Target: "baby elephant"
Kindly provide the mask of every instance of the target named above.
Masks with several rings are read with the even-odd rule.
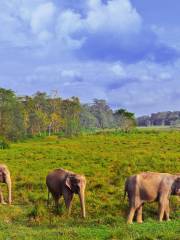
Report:
[[[3,164],[0,164],[0,182],[2,183],[6,183],[8,188],[8,202],[10,205],[12,201],[11,198],[11,180],[10,173],[7,166]],[[4,200],[2,191],[0,189],[0,203],[5,204],[7,203]]]
[[[164,217],[169,221],[169,199],[170,195],[176,195],[180,196],[180,174],[174,175],[166,173],[145,172],[137,175],[131,176],[126,180],[125,187],[125,194],[128,193],[129,205],[130,209],[127,222],[132,223],[134,217],[135,211],[137,214],[137,222],[142,224],[142,207],[145,202],[149,202],[158,201],[159,203],[159,221],[162,221]]]
[[[79,195],[82,213],[82,217],[85,218],[86,213],[85,212],[85,194],[86,180],[84,176],[83,175],[79,175],[69,171],[60,168],[55,170],[48,174],[46,178],[46,182],[48,189],[48,201],[49,199],[49,193],[50,191],[55,201],[55,205],[58,206],[59,200],[62,195],[64,199],[66,207],[68,210],[69,216],[71,212],[71,204],[73,197],[74,193]]]

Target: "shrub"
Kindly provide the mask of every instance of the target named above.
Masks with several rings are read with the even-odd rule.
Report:
[[[8,140],[3,137],[0,137],[0,149],[9,149],[10,148],[10,144],[9,144]]]
[[[30,218],[37,220],[40,218],[42,218],[46,213],[46,212],[43,206],[39,204],[35,204],[29,212],[28,215],[29,218],[32,219]]]

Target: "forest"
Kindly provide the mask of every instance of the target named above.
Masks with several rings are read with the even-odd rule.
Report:
[[[120,128],[125,131],[127,131],[136,125],[134,114],[129,112],[124,109],[120,109],[113,111],[108,105],[105,100],[98,99],[94,99],[92,104],[81,104],[79,98],[75,97],[72,97],[68,99],[63,99],[55,94],[51,96],[44,92],[38,92],[31,96],[17,96],[12,90],[0,88],[0,136],[13,141],[17,141],[17,140],[38,135],[40,136],[44,135],[61,134],[64,136],[74,136],[79,134],[82,130],[100,128]]]
[[[164,111],[166,112],[162,112],[152,113],[149,117],[149,115],[142,116],[137,118],[137,124],[140,126],[165,126],[180,127],[180,111]]]

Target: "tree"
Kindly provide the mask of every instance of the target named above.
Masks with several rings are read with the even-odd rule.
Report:
[[[50,119],[48,127],[48,134],[51,135],[51,132],[56,133],[63,129],[64,127],[64,121],[62,117],[61,110],[62,101],[60,97],[58,97],[57,92],[58,91],[54,91],[55,93],[50,97],[48,101],[49,103],[49,113]]]
[[[81,107],[80,118],[80,123],[82,127],[87,129],[90,128],[94,128],[98,127],[98,122],[97,118],[93,115],[91,111],[91,107],[87,104],[83,104]]]
[[[111,128],[117,125],[126,131],[127,131],[135,125],[135,121],[134,114],[122,109],[117,110],[114,114],[112,110],[108,105],[104,99],[94,99],[93,105],[87,104],[81,105],[79,99],[75,97],[63,100],[58,95],[56,90],[54,95],[49,96],[44,92],[38,92],[31,96],[17,97],[13,91],[0,88],[0,135],[12,140],[17,140],[25,136],[32,136],[46,134],[55,134],[63,130],[66,136],[78,135],[82,127],[87,128],[91,128],[95,127],[100,128]],[[178,112],[174,114],[168,113],[168,121],[175,121],[178,115]]]
[[[120,129],[126,132],[127,132],[136,126],[136,123],[134,113],[128,112],[127,110],[123,109],[119,109],[115,111],[114,115],[114,119],[116,123],[117,126],[121,128]]]
[[[16,140],[24,136],[25,130],[23,122],[22,105],[19,101],[14,92],[13,91],[0,88],[0,135],[1,135],[11,140]]]
[[[101,128],[111,128],[113,125],[113,113],[109,106],[107,104],[105,100],[100,99],[94,99],[93,105],[91,106],[90,111],[96,118],[98,122],[98,127]]]
[[[64,130],[65,136],[70,136],[77,135],[79,134],[81,129],[80,122],[80,116],[81,106],[78,98],[74,97],[70,98],[72,99],[67,99],[62,101],[62,106],[61,108],[62,116],[64,120]]]
[[[37,134],[41,135],[42,133],[47,131],[49,121],[48,108],[49,108],[48,103],[48,97],[46,93],[37,92],[36,94],[35,94],[31,97],[26,96],[22,101],[24,106],[24,112],[23,110],[24,118],[24,123],[26,127],[26,130],[27,134],[33,135]]]

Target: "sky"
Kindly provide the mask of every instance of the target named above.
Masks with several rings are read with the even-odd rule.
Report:
[[[124,108],[133,112],[138,116],[155,112],[180,110],[180,16],[180,0],[153,0],[149,1],[141,0],[26,0],[1,0],[0,9],[0,87],[12,89],[19,95],[31,95],[38,91],[47,92],[50,96],[56,89],[61,97],[66,98],[73,96],[78,96],[82,103],[91,103],[94,98],[105,99],[113,109]]]

